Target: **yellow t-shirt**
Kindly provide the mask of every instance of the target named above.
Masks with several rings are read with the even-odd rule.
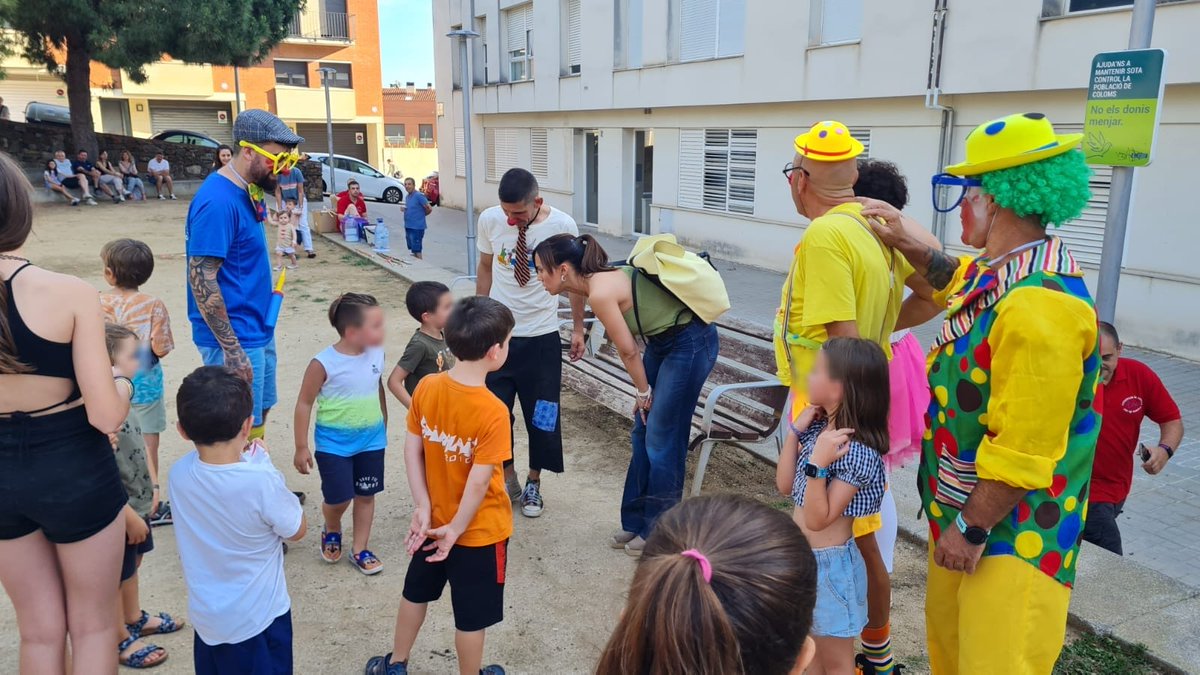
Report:
[[[811,222],[797,247],[788,278],[782,290],[774,337],[778,374],[784,384],[790,386],[796,397],[796,411],[807,405],[805,381],[815,359],[816,351],[828,339],[825,324],[842,321],[857,321],[859,336],[876,341],[891,358],[889,339],[902,304],[904,283],[914,269],[901,254],[882,245],[861,215],[862,205],[855,201],[837,206]],[[785,314],[787,318],[786,336],[784,322]]]
[[[425,477],[431,503],[431,527],[436,528],[449,523],[457,513],[471,468],[476,464],[492,465],[494,469],[487,492],[467,529],[460,536],[456,544],[471,547],[487,546],[510,538],[513,530],[511,502],[504,485],[503,463],[512,458],[509,414],[506,406],[485,387],[472,387],[455,382],[447,371],[423,378],[413,394],[407,421],[408,433],[422,437],[425,463]]]

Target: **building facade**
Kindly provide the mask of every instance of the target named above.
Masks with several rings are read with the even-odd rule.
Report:
[[[383,89],[385,136],[387,147],[434,148],[437,144],[437,97],[431,83],[424,88],[418,88],[410,81],[403,87],[394,86]]]
[[[475,198],[480,207],[496,203],[496,180],[510,166],[525,166],[538,176],[547,201],[608,233],[623,234],[674,232],[683,242],[732,260],[784,271],[806,223],[794,210],[781,168],[793,158],[792,138],[823,118],[843,121],[868,147],[868,154],[896,162],[909,177],[910,214],[931,227],[951,250],[962,250],[957,213],[935,218],[928,181],[941,167],[962,157],[964,137],[978,123],[1013,112],[1042,111],[1063,131],[1082,130],[1090,62],[1095,53],[1126,47],[1133,0],[469,0],[439,0],[434,3],[435,35],[465,26],[482,35],[471,43]],[[1159,0],[1153,43],[1169,52],[1164,103],[1154,162],[1137,173],[1128,231],[1118,313],[1122,334],[1132,343],[1200,359],[1200,320],[1177,308],[1200,306],[1200,274],[1192,262],[1200,240],[1185,198],[1196,182],[1193,155],[1200,139],[1200,46],[1192,29],[1200,23],[1200,2]],[[445,107],[438,126],[445,141],[439,148],[444,203],[462,205],[465,190],[461,84],[466,70],[451,39],[435,41],[437,92]],[[1060,229],[1094,280],[1103,237],[1111,170],[1097,167],[1093,183],[1094,200],[1081,218]]]
[[[320,68],[332,68],[329,109],[334,123],[334,151],[376,164],[382,163],[384,138],[377,0],[310,0],[292,21],[288,36],[259,64],[238,69],[236,83],[233,68],[177,62],[167,58],[146,68],[147,82],[138,85],[120,71],[94,62],[91,69],[92,107],[97,131],[145,137],[173,128],[202,132],[223,143],[231,143],[236,93],[240,90],[242,108],[265,108],[277,114],[308,140],[306,148],[319,152],[327,148],[326,101]],[[11,58],[4,65],[8,77],[0,82],[0,92],[15,121],[24,121],[25,104],[31,101],[67,105],[65,83],[41,67]]]

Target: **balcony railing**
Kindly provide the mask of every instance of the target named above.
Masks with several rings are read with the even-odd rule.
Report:
[[[352,15],[340,12],[301,12],[297,11],[289,25],[288,39],[298,40],[352,42],[353,36],[351,31]]]

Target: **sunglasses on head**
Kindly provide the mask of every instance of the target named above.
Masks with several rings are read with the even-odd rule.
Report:
[[[982,181],[976,178],[955,176],[947,173],[933,175],[931,180],[933,209],[938,212],[945,213],[952,211],[958,207],[964,199],[969,188],[982,186]],[[953,188],[960,188],[957,197],[943,207],[939,202],[939,188],[948,188],[948,194],[952,196],[954,192]]]
[[[277,174],[289,171],[297,165],[302,156],[296,150],[286,150],[277,154],[271,153],[256,145],[247,141],[240,141],[238,146],[248,148],[272,161],[272,173]]]

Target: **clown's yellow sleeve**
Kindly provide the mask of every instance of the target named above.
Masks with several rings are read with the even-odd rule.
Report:
[[[991,392],[987,410],[989,432],[978,448],[976,469],[980,479],[998,481],[1017,488],[1038,489],[1050,486],[1056,463],[1063,457],[1083,375],[1083,362],[1096,348],[1096,315],[1086,302],[1061,292],[1035,286],[1012,290],[996,306],[996,317],[988,337],[991,348]]]
[[[957,259],[958,265],[950,282],[941,290],[935,290],[933,297],[933,301],[936,306],[942,309],[947,307],[949,297],[956,292],[961,289],[964,284],[964,277],[972,259],[970,256],[959,256]]]

